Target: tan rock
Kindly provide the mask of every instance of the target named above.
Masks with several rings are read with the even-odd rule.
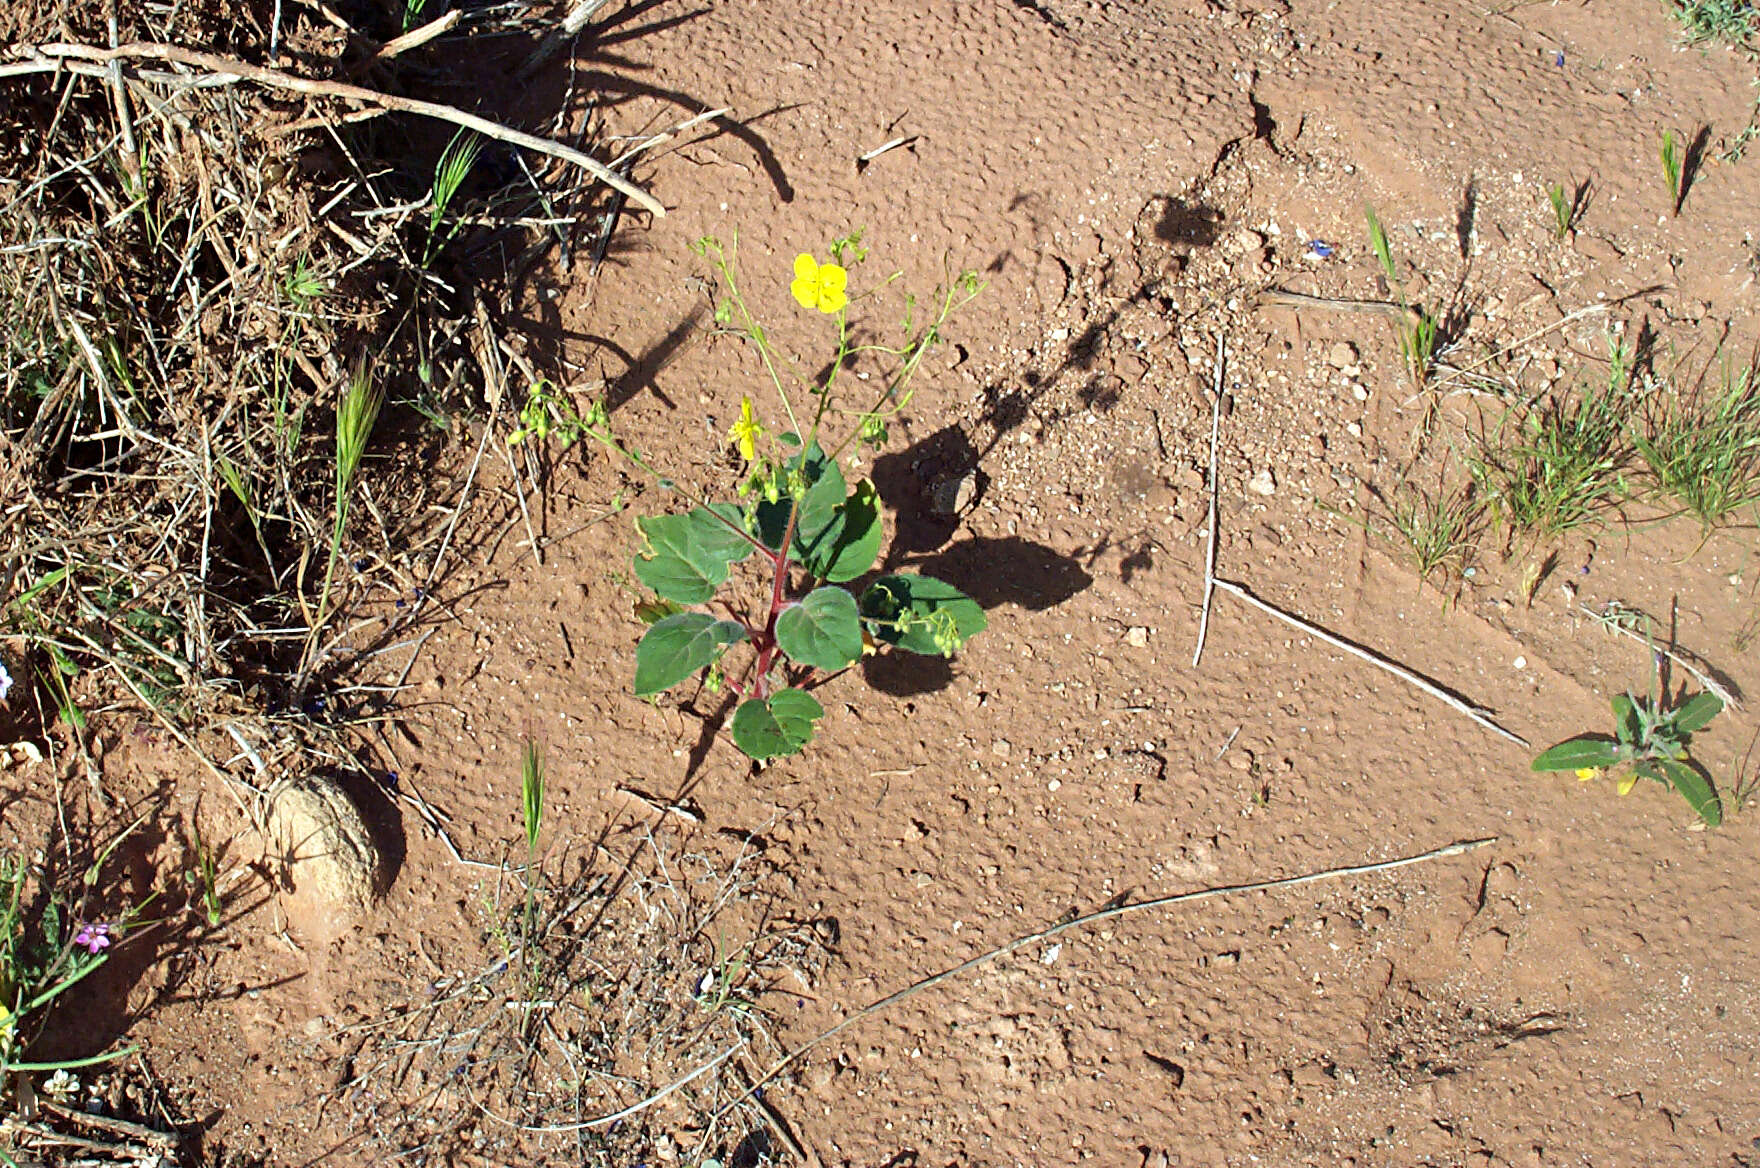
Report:
[[[267,824],[271,857],[284,893],[284,905],[295,928],[312,938],[326,942],[340,936],[373,906],[381,893],[384,872],[379,851],[356,805],[341,787],[322,779],[308,776],[285,781],[272,790]]]

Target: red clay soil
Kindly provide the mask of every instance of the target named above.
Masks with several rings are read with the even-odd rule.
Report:
[[[836,920],[837,956],[823,976],[767,1002],[782,1051],[912,980],[1104,903],[1397,858],[1468,838],[1488,847],[1405,869],[1131,915],[1059,937],[912,997],[818,1049],[766,1098],[813,1158],[826,1165],[1742,1165],[1760,1162],[1760,921],[1753,881],[1760,820],[1732,789],[1760,697],[1754,528],[1622,521],[1503,558],[1498,535],[1446,594],[1420,582],[1371,517],[1423,433],[1427,488],[1498,414],[1468,377],[1413,393],[1386,316],[1262,298],[1267,288],[1349,301],[1391,299],[1365,233],[1364,205],[1377,207],[1410,298],[1443,316],[1456,368],[1509,345],[1500,369],[1527,390],[1604,376],[1609,328],[1662,333],[1692,369],[1750,351],[1755,334],[1757,161],[1725,159],[1755,112],[1754,65],[1731,50],[1684,48],[1665,4],[1643,0],[1547,5],[999,0],[631,4],[582,44],[577,86],[619,95],[598,134],[652,134],[708,107],[734,112],[644,156],[634,177],[670,208],[662,221],[627,215],[598,274],[581,255],[522,307],[532,333],[561,330],[582,396],[603,377],[617,433],[687,479],[727,491],[737,478],[721,444],[744,393],[768,401],[754,353],[709,331],[711,274],[689,243],[738,236],[742,289],[785,351],[813,360],[823,339],[787,297],[791,258],[859,227],[871,252],[852,288],[898,270],[919,295],[966,266],[989,283],[923,367],[915,400],[872,469],[898,539],[887,560],[942,575],[983,601],[990,627],[942,669],[870,664],[819,689],[828,713],[807,751],[758,770],[704,723],[715,702],[632,697],[631,520],[668,502],[584,446],[556,459],[530,542],[503,459],[483,461],[484,508],[439,597],[448,617],[417,658],[394,760],[467,857],[498,861],[519,836],[518,744],[536,727],[549,748],[554,839],[655,818],[630,788],[693,812],[657,821],[686,850],[759,833],[798,916]],[[341,1028],[370,1020],[438,973],[494,959],[475,912],[484,880],[400,802],[405,855],[377,913],[334,944],[314,943],[271,902],[178,962],[179,985],[127,1032],[221,1145],[279,1164],[394,1162],[331,1089],[349,1077]],[[1608,695],[1648,683],[1650,652],[1583,615],[1613,600],[1647,612],[1747,698],[1694,740],[1732,809],[1725,827],[1705,831],[1677,795],[1530,772],[1537,750],[1605,723]],[[1203,588],[1212,361],[1226,342],[1217,573],[1480,704],[1528,748],[1499,736],[1396,678],[1219,592],[1201,665],[1192,665]],[[109,755],[105,784],[133,791],[187,764],[172,744],[128,741]],[[1670,215],[1656,143],[1710,131],[1680,216]],[[1590,184],[1575,236],[1556,238],[1544,185]],[[930,513],[925,483],[970,476],[957,522]],[[851,309],[894,320],[893,288]],[[463,479],[476,433],[441,472]]]

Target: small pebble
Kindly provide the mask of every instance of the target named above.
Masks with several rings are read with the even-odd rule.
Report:
[[[1246,489],[1251,492],[1263,496],[1270,496],[1276,493],[1276,480],[1269,467],[1262,468],[1251,477],[1246,485]]]
[[[1332,345],[1328,351],[1327,358],[1328,364],[1337,369],[1342,369],[1355,363],[1358,358],[1357,349],[1351,343],[1342,341]]]
[[[1142,626],[1133,626],[1127,629],[1126,638],[1127,644],[1136,648],[1146,647],[1149,636],[1149,630]]]

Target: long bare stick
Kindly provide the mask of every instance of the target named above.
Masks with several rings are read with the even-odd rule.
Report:
[[[517,76],[519,80],[526,80],[559,51],[565,42],[578,35],[596,12],[605,4],[608,0],[576,0],[559,26],[546,35],[520,70]]]
[[[1187,904],[1220,897],[1276,889],[1291,888],[1322,881],[1391,870],[1465,853],[1497,842],[1499,837],[1486,837],[1458,842],[1418,854],[1382,862],[1328,869],[1297,876],[1209,888],[1116,905],[1083,915],[1019,938],[921,980],[873,1002],[803,1044],[776,1064],[745,1092],[717,1112],[716,1120],[772,1081],[815,1048],[853,1026],[895,1004],[957,976],[1065,932],[1137,912]],[[723,1055],[688,1076],[694,1077],[727,1058]]]
[[[440,17],[387,42],[372,54],[372,60],[387,60],[418,47],[448,32],[462,20],[462,12],[456,8]]]
[[[1645,635],[1639,633],[1624,622],[1630,620],[1649,619],[1646,614],[1611,601],[1604,610],[1598,611],[1580,603],[1581,611],[1593,619],[1602,627],[1648,645],[1656,652],[1661,653],[1696,679],[1705,690],[1712,693],[1733,710],[1740,706],[1734,694],[1671,645],[1657,646]]]
[[[1209,495],[1208,526],[1205,575],[1200,622],[1192,665],[1198,668],[1205,643],[1215,584],[1215,566],[1218,536],[1218,452],[1225,350],[1225,336],[1218,334],[1212,398],[1212,424],[1208,483]]]
[[[1486,711],[1463,700],[1401,665],[1369,649],[1359,646],[1258,598],[1242,586],[1222,578],[1216,578],[1215,585],[1239,598],[1251,606],[1312,636],[1380,668],[1423,691],[1495,733],[1525,748],[1530,745],[1526,740],[1502,727],[1490,718]]]
[[[666,214],[663,204],[591,156],[555,141],[520,131],[447,105],[383,93],[350,84],[309,79],[229,58],[154,42],[135,42],[108,49],[76,44],[12,45],[7,55],[26,58],[22,63],[0,65],[0,77],[36,72],[53,72],[69,59],[105,63],[121,59],[143,59],[167,61],[210,72],[218,77],[242,79],[273,88],[310,95],[358,101],[385,109],[434,118],[472,130],[489,137],[570,162],[631,199],[658,218]]]
[[[744,1044],[731,1048],[650,1096],[617,1112],[575,1123],[551,1125],[530,1125],[514,1122],[495,1113],[479,1102],[477,1106],[486,1116],[509,1127],[529,1132],[546,1133],[569,1133],[607,1126],[634,1115],[660,1102],[675,1092],[738,1054]],[[759,1085],[770,1080],[767,1076]]]

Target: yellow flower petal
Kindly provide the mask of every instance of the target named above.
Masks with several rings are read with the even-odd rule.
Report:
[[[1599,768],[1589,767],[1577,768],[1574,773],[1580,781],[1589,781],[1594,779],[1599,773]]]
[[[740,416],[728,432],[728,440],[736,444],[744,460],[748,462],[754,461],[757,455],[756,441],[763,433],[762,427],[756,422],[752,402],[749,396],[742,398]]]
[[[809,253],[800,253],[794,260],[794,279],[790,287],[791,294],[802,307],[811,309],[817,306],[819,293],[819,266]]]
[[[794,279],[790,286],[791,295],[804,307],[829,314],[841,311],[848,303],[846,290],[848,277],[846,269],[834,263],[818,264],[809,253],[800,253],[794,261]]]
[[[839,312],[848,305],[848,296],[840,289],[827,289],[822,286],[819,293],[817,308],[823,313],[829,314]]]
[[[1628,795],[1635,786],[1639,777],[1635,772],[1630,772],[1618,779],[1617,790],[1619,795],[1623,796]]]

